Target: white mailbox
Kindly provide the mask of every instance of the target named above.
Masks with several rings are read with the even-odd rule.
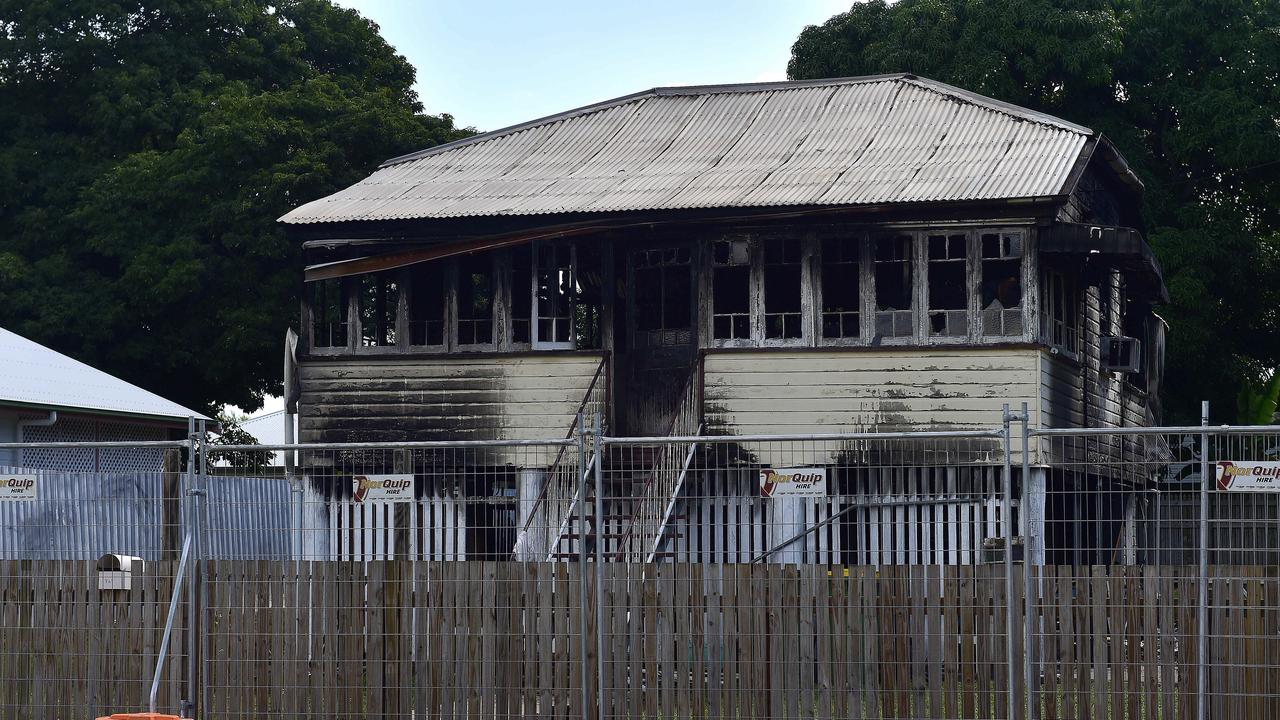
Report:
[[[141,571],[145,569],[143,559],[138,557],[114,554],[106,554],[99,558],[97,565],[99,590],[131,590],[132,572],[135,566]]]

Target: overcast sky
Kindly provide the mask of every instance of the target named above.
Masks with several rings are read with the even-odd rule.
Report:
[[[657,86],[784,80],[791,45],[805,25],[818,24],[851,6],[852,0],[560,0],[487,2],[448,0],[337,0],[378,23],[384,37],[418,69],[417,90],[429,113],[452,113],[458,125],[490,130]]]

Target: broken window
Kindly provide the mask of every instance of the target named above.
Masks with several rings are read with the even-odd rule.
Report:
[[[1023,236],[1021,232],[983,232],[980,237],[982,265],[982,284],[980,302],[982,317],[982,331],[985,336],[1019,336],[1023,335],[1022,294],[1022,276]]]
[[[377,273],[360,276],[359,312],[362,346],[367,347],[394,346],[397,341],[397,320],[398,316],[400,288],[397,276],[391,273]]]
[[[458,308],[457,341],[458,345],[484,345],[493,343],[494,309],[494,275],[492,257],[487,255],[465,255],[459,262],[457,301]]]
[[[347,302],[343,292],[341,279],[332,279],[310,283],[310,310],[312,326],[312,346],[318,348],[346,347],[348,326]]]
[[[1078,294],[1075,278],[1058,271],[1051,271],[1045,273],[1043,310],[1042,315],[1046,340],[1050,345],[1072,354],[1077,353],[1079,333]]]
[[[716,241],[713,246],[713,276],[712,280],[713,308],[713,337],[720,340],[749,339],[751,335],[750,326],[750,278],[751,270],[749,241],[743,239]]]
[[[446,299],[447,286],[445,281],[444,264],[440,261],[420,263],[412,267],[410,276],[408,320],[410,344],[414,346],[442,346],[445,342],[444,330],[447,304]]]
[[[927,275],[929,335],[933,336],[950,337],[967,337],[968,331],[967,236],[962,233],[928,235],[926,241],[928,256]]]
[[[912,250],[913,240],[911,234],[877,238],[874,247],[875,307],[875,332],[878,337],[909,337],[914,335],[913,266]]]
[[[853,240],[830,238],[822,242],[822,334],[825,339],[856,338],[861,335],[860,244]]]
[[[685,345],[692,343],[692,288],[689,249],[685,247],[642,250],[632,253],[637,343],[639,347]]]
[[[533,269],[533,248],[527,244],[514,247],[511,252],[511,298],[509,311],[511,331],[511,341],[515,344],[527,345],[531,343],[532,335],[532,304],[534,276]]]
[[[802,338],[801,306],[802,286],[801,270],[802,248],[800,241],[792,239],[769,239],[764,242],[764,267],[763,280],[765,337],[771,339]]]
[[[564,244],[541,244],[535,247],[536,266],[534,291],[536,298],[535,314],[536,320],[534,347],[552,347],[573,348],[572,332],[573,320],[573,299],[576,289],[572,246]]]
[[[605,255],[600,244],[579,244],[574,247],[574,270],[575,292],[573,307],[573,317],[574,347],[578,349],[603,349],[602,311],[606,289],[605,282]]]

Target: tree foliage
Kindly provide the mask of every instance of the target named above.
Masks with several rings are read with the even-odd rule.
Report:
[[[225,402],[255,409],[264,393],[278,391],[280,346],[286,326],[296,325],[301,285],[300,249],[287,241],[275,220],[289,209],[358,181],[387,157],[461,137],[448,115],[426,116],[412,88],[414,68],[382,39],[375,24],[326,0],[0,0],[0,325],[194,408],[207,410]]]
[[[1260,382],[1247,378],[1237,398],[1237,422],[1246,425],[1268,425],[1274,423],[1277,409],[1280,404],[1280,373],[1273,369],[1268,377]]]
[[[1056,115],[1100,131],[1115,143],[1146,184],[1143,214],[1148,238],[1164,267],[1173,303],[1159,310],[1171,324],[1165,386],[1169,420],[1197,420],[1199,399],[1210,399],[1217,415],[1229,415],[1240,388],[1280,364],[1280,52],[1280,3],[1261,0],[904,0],[893,5],[874,0],[803,31],[793,47],[788,75],[800,79],[908,71]]]

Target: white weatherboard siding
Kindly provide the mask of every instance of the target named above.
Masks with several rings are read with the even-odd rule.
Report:
[[[301,361],[300,433],[302,442],[559,439],[567,432],[602,359],[600,354],[563,354],[469,357],[462,355],[392,359],[361,357],[358,362],[314,359]]]
[[[708,425],[741,434],[780,432],[793,433],[985,428],[1000,425],[1003,402],[1017,409],[1024,400],[1035,405],[1039,389],[1037,351],[1029,349],[949,349],[897,348],[887,349],[779,352],[775,351],[712,353],[706,357],[705,393]]]
[[[1003,403],[1018,411],[1025,400],[1030,406],[1033,424],[1039,420],[1039,352],[1029,348],[924,349],[894,348],[820,351],[774,351],[711,353],[705,359],[705,412],[709,433],[734,435],[989,429],[1001,427]],[[1021,440],[1014,438],[1015,451]]]

